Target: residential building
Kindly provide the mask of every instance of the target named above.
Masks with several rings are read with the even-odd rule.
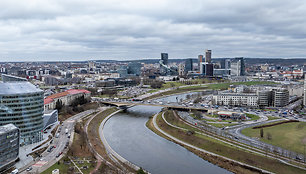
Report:
[[[218,93],[220,94],[214,95],[213,96],[213,103],[219,105],[239,106],[243,106],[256,107],[258,106],[258,97],[256,93],[240,93],[222,92]]]
[[[20,133],[18,128],[12,124],[5,124],[7,125],[0,126],[0,173],[5,170],[12,166],[18,158],[19,154],[19,141]]]
[[[179,76],[184,76],[185,74],[185,65],[182,63],[181,62],[178,66],[178,72]]]

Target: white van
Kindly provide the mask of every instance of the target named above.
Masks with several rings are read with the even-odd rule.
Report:
[[[19,170],[18,172],[18,169],[16,169],[12,171],[11,174],[18,174]]]

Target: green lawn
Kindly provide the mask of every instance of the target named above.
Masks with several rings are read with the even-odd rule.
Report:
[[[270,116],[266,116],[268,117],[268,120],[272,120],[279,119],[279,117]]]
[[[251,120],[258,120],[260,117],[258,115],[250,114],[246,113],[246,116],[249,118],[251,118]]]
[[[304,170],[292,167],[293,166],[286,165],[274,159],[267,158],[263,156],[252,153],[247,152],[243,149],[239,149],[233,146],[206,136],[198,133],[188,134],[187,131],[183,131],[169,126],[163,121],[160,113],[156,120],[158,125],[166,132],[175,137],[183,141],[198,147],[217,154],[233,159],[258,167],[262,168],[269,171],[276,173],[284,173],[289,174],[304,173]],[[190,130],[195,130],[193,129],[189,129],[190,126],[184,123],[179,121],[174,117],[172,113],[168,111],[165,114],[166,118],[170,123],[180,127],[186,128]],[[210,156],[202,153],[195,153],[206,160],[210,161]],[[237,173],[254,173],[241,167],[241,170],[235,172]],[[224,164],[220,161],[219,165]],[[216,161],[215,157],[213,161],[217,162]],[[182,125],[185,124],[185,126]]]
[[[229,88],[231,84],[232,85],[245,85],[249,86],[254,85],[264,85],[275,84],[275,82],[265,81],[249,81],[245,82],[240,82],[224,83],[212,84],[208,84],[208,89],[223,90],[225,90]]]
[[[264,134],[264,138],[260,138],[261,141],[277,146],[294,151],[300,153],[304,154],[304,149],[302,141],[304,141],[306,146],[306,122],[295,122],[293,123],[286,123],[279,125],[274,126],[265,128],[263,128]],[[255,137],[259,138],[260,136],[260,129],[257,129],[247,128],[242,130],[242,133],[247,136],[251,137]],[[267,140],[267,134],[270,133],[272,138],[271,140]]]
[[[208,124],[218,128],[222,128],[225,127],[230,126],[239,125],[235,123],[224,124],[212,123],[208,123]]]
[[[64,164],[63,161],[64,160],[60,160],[60,164],[56,163],[52,166],[48,168],[48,169],[41,173],[44,174],[52,174],[52,171],[55,169],[59,169],[60,173],[68,173],[68,170],[70,166],[74,166],[73,165],[72,163],[68,165]]]

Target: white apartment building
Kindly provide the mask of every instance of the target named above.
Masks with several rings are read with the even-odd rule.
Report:
[[[255,93],[220,93],[216,95],[213,95],[213,103],[218,105],[222,105],[239,106],[243,106],[258,107],[258,95]]]

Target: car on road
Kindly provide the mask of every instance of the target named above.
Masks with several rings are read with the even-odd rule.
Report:
[[[57,158],[64,152],[61,152],[57,154],[56,157]]]
[[[27,171],[31,171],[32,169],[32,167],[29,167],[25,170]]]

